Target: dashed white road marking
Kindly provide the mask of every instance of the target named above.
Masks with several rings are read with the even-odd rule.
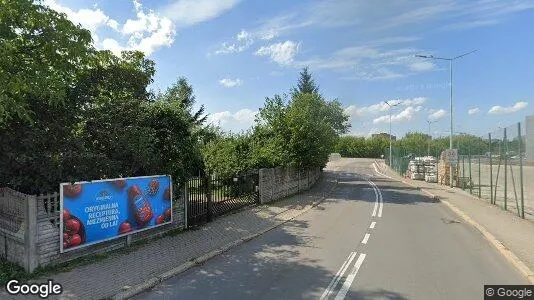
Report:
[[[368,233],[366,234],[365,234],[364,238],[361,243],[363,244],[367,244],[368,241],[370,237],[370,234]]]
[[[322,295],[320,299],[327,299],[332,292],[335,288],[346,271],[349,267],[356,254],[355,252],[351,252],[349,256],[345,261],[332,280],[327,288]]]
[[[335,298],[337,300],[343,300],[345,297],[349,289],[352,284],[359,269],[363,263],[364,260],[366,256],[366,254],[361,253],[358,258],[351,272],[347,277],[343,285],[337,294]]]
[[[335,300],[343,300],[346,296],[367,254],[361,253],[358,258],[351,271],[347,276],[342,286],[336,295]],[[320,299],[327,299],[333,292],[356,256],[356,252],[352,252],[342,265],[322,295]],[[380,190],[376,184],[369,179],[374,176],[370,174],[361,174],[361,178],[367,180],[371,187],[372,187],[375,194],[375,202],[372,214],[372,217],[382,217],[383,209],[383,196]],[[370,238],[370,233],[366,233],[360,244],[367,244]],[[372,221],[368,228],[374,229],[376,225],[376,221]],[[378,174],[385,176],[378,171],[375,164],[373,163],[373,167]],[[370,176],[366,179],[365,175]]]

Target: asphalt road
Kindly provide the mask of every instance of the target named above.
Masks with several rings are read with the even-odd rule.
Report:
[[[338,188],[322,204],[288,223],[180,275],[170,279],[144,294],[139,295],[134,299],[321,299],[460,299],[483,299],[483,284],[529,284],[475,229],[463,222],[444,205],[433,201],[420,192],[402,184],[377,175],[371,165],[373,160],[358,159],[348,160],[343,159],[329,164],[329,168],[339,180]],[[375,183],[378,190],[373,189]]]

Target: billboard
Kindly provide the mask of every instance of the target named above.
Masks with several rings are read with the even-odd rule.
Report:
[[[61,209],[62,213],[60,217],[60,253],[68,251],[152,228],[172,222],[172,180],[170,176],[160,175],[153,176],[122,178],[86,182],[66,183],[60,184]]]

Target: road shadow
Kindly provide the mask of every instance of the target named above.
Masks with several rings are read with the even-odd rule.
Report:
[[[323,268],[317,254],[321,250],[313,245],[314,236],[307,231],[308,222],[299,220],[290,222],[257,238],[235,248],[228,252],[209,260],[205,264],[191,269],[180,275],[166,281],[149,291],[137,296],[132,299],[318,299],[335,275],[330,271]],[[313,248],[315,255],[306,255]]]
[[[382,194],[383,202],[387,203],[403,205],[411,205],[435,203],[440,201],[423,193],[417,188],[411,187],[394,180],[377,177],[371,177],[356,173],[342,172],[333,172],[333,176],[339,181],[333,194],[328,197],[324,202],[355,201],[369,202],[373,203],[377,200],[372,187],[368,180],[376,184]]]
[[[405,297],[401,294],[395,292],[382,289],[379,289],[375,290],[359,290],[350,294],[345,298],[350,299],[364,299],[362,300],[369,299],[373,299],[396,300],[407,300],[410,298]]]

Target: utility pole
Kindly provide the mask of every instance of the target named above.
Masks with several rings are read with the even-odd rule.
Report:
[[[453,150],[453,61],[460,58],[472,53],[476,52],[478,50],[473,50],[473,51],[462,54],[452,58],[436,57],[432,55],[415,55],[415,57],[431,59],[444,60],[449,61],[450,79],[450,145],[449,149]],[[453,187],[453,175],[452,177],[453,167],[450,163],[450,186]]]
[[[388,112],[389,110],[389,163],[390,161],[389,166],[392,167],[392,130],[391,123],[392,119],[391,112],[392,107],[398,106],[401,103],[391,104],[386,101],[384,101],[388,106],[389,107]]]
[[[438,120],[433,121],[429,120],[427,120],[428,126],[428,132],[429,140],[428,145],[427,156],[430,156],[430,143],[432,139],[431,132],[430,134],[431,130],[431,125],[432,123],[436,123],[437,121]]]

